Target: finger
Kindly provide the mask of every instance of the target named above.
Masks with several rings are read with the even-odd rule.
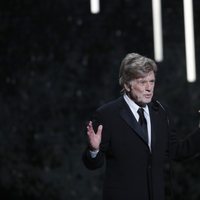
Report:
[[[88,127],[92,127],[93,125],[92,126],[92,121],[89,121],[89,122],[87,126]]]
[[[87,133],[89,136],[93,134],[94,134],[94,130],[92,124],[92,122],[90,121],[87,127]]]
[[[92,122],[90,120],[87,126],[87,130],[90,130],[93,126],[92,127]]]
[[[89,127],[87,131],[88,136],[89,135],[92,135],[94,131],[93,132],[92,128]]]
[[[97,134],[100,135],[101,135],[103,128],[103,126],[101,125],[98,126]]]

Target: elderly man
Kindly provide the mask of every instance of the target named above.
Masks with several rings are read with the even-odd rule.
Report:
[[[119,81],[122,88],[122,96],[117,99],[102,106],[96,111],[93,119],[89,123],[87,127],[87,133],[89,144],[83,155],[83,161],[87,168],[92,169],[96,169],[103,166],[105,159],[106,161],[105,176],[103,194],[103,200],[165,200],[164,187],[164,165],[167,160],[176,159],[183,159],[194,155],[200,151],[200,130],[198,128],[183,141],[178,141],[176,137],[176,133],[172,125],[171,120],[166,110],[158,101],[152,100],[154,90],[157,67],[154,61],[150,59],[135,53],[130,53],[125,57],[120,66]]]

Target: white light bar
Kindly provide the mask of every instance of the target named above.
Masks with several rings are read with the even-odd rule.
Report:
[[[195,82],[196,80],[196,72],[195,53],[194,36],[194,32],[193,13],[193,1],[191,0],[184,0],[184,19],[185,29],[185,33],[186,57],[187,76],[188,83],[189,82]]]
[[[152,11],[153,19],[154,41],[154,56],[156,61],[159,62],[163,61],[163,47],[162,30],[162,21],[161,4],[161,0],[152,0]]]
[[[100,11],[100,0],[90,0],[90,9],[92,14],[98,14]]]

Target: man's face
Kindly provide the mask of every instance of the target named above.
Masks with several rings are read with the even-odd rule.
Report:
[[[126,84],[125,83],[125,88],[130,98],[136,103],[141,106],[147,105],[146,104],[151,102],[153,95],[155,83],[155,75],[153,71],[150,71],[145,77],[132,80],[128,85]]]

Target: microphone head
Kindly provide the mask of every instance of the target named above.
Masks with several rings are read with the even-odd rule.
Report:
[[[160,106],[158,102],[156,101],[158,100],[152,99],[153,106],[152,104],[152,106],[153,110],[158,111]]]

